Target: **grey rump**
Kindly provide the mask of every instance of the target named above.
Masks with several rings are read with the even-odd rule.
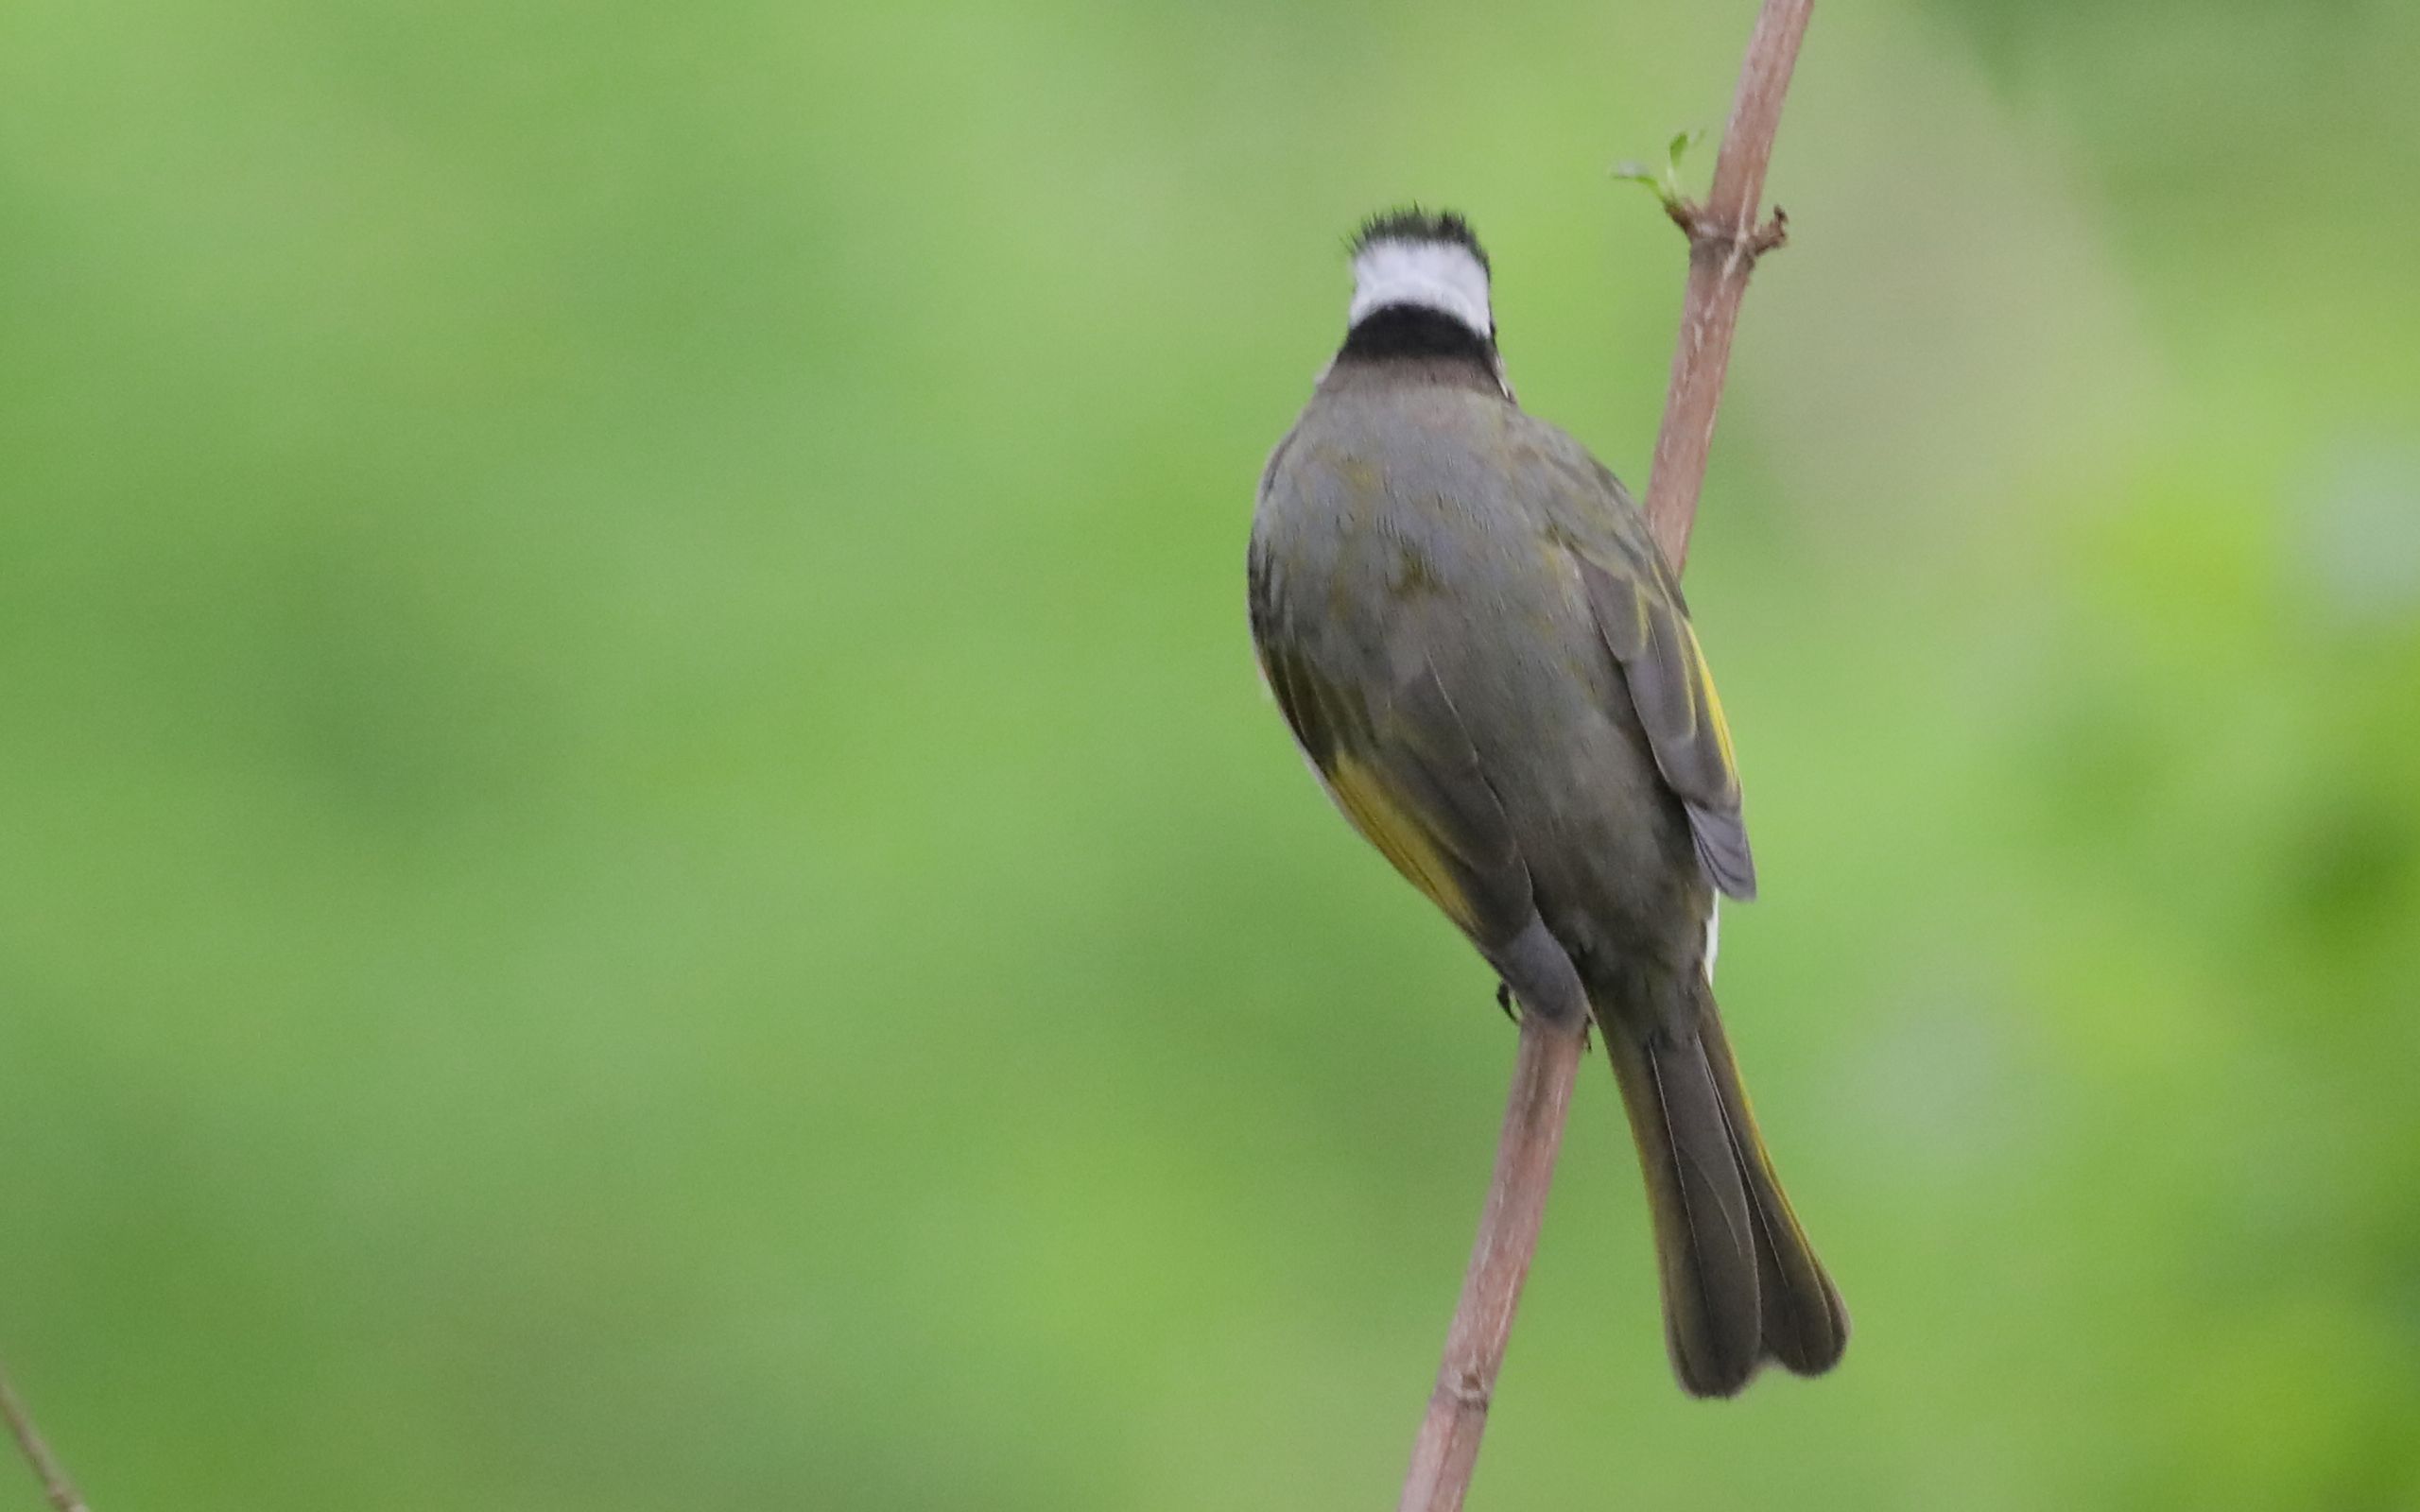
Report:
[[[1323,785],[1357,828],[1455,921],[1529,1010],[1564,1020],[1592,1013],[1621,1085],[1651,1203],[1670,1356],[1683,1387],[1698,1396],[1734,1395],[1767,1358],[1807,1375],[1829,1368],[1844,1350],[1848,1318],[1772,1173],[1717,1014],[1705,951],[1717,890],[1753,897],[1754,882],[1728,738],[1678,590],[1621,485],[1573,438],[1518,409],[1503,382],[1492,333],[1459,328],[1429,310],[1388,308],[1362,318],[1264,474],[1250,549],[1252,630],[1272,690]]]

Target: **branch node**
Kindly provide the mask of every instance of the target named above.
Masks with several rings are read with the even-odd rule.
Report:
[[[1676,198],[1666,203],[1668,216],[1688,236],[1694,253],[1705,253],[1726,258],[1736,256],[1752,265],[1758,257],[1788,244],[1788,215],[1777,205],[1763,223],[1751,229],[1737,228],[1701,202]]]
[[[1459,1409],[1484,1414],[1492,1404],[1492,1384],[1470,1370],[1443,1372],[1436,1387],[1436,1397]]]
[[[1770,217],[1756,232],[1751,245],[1752,252],[1758,256],[1788,244],[1788,218],[1785,211],[1776,203]]]

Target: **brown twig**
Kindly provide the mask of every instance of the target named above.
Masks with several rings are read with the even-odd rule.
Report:
[[[1651,533],[1677,575],[1684,564],[1707,461],[1739,305],[1756,257],[1784,242],[1787,222],[1779,211],[1760,224],[1757,212],[1783,99],[1814,0],[1766,0],[1748,47],[1709,195],[1703,205],[1679,200],[1668,207],[1691,243],[1690,276],[1645,507]],[[1518,1055],[1493,1177],[1436,1384],[1415,1445],[1398,1512],[1459,1512],[1464,1502],[1517,1302],[1535,1247],[1584,1037],[1583,1023],[1559,1025],[1538,1013],[1523,1013]]]
[[[47,1498],[57,1512],[89,1512],[86,1505],[35,1426],[29,1413],[12,1387],[4,1369],[0,1369],[0,1419],[4,1419],[29,1465],[42,1482]]]
[[[1683,568],[1707,461],[1739,307],[1756,258],[1784,242],[1788,221],[1777,209],[1770,221],[1758,218],[1763,187],[1783,101],[1814,0],[1766,0],[1749,44],[1708,196],[1702,204],[1676,201],[1670,213],[1691,239],[1690,272],[1665,409],[1644,506],[1651,532],[1676,574]]]
[[[1541,1013],[1523,1012],[1516,1062],[1495,1163],[1469,1266],[1447,1338],[1443,1360],[1415,1447],[1400,1506],[1406,1512],[1452,1512],[1461,1507],[1474,1469],[1495,1382],[1503,1357],[1517,1300],[1532,1259],[1584,1039],[1584,1019],[1562,1024]]]

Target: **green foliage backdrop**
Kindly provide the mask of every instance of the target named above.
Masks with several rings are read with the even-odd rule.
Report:
[[[1693,3],[626,5],[20,0],[0,16],[0,1347],[101,1509],[1327,1509],[1389,1505],[1464,1255],[1512,1045],[1480,966],[1326,811],[1256,681],[1241,622],[1241,549],[1256,471],[1340,332],[1342,234],[1363,212],[1415,196],[1469,210],[1495,249],[1508,355],[1523,397],[1642,482],[1682,284],[1680,238],[1607,165],[1721,117],[1752,6]],[[1825,0],[1802,63],[1772,182],[1798,234],[1753,290],[1690,582],[1740,745],[1766,897],[1725,920],[1724,995],[1777,1152],[1858,1325],[1843,1372],[1705,1408],[1668,1384],[1638,1198],[1609,1077],[1590,1067],[1474,1500],[1478,1508],[2420,1506],[2420,10],[2402,0],[2109,6],[1983,0]]]

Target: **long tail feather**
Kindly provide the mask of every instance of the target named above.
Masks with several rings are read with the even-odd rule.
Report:
[[[1650,1198],[1671,1360],[1683,1389],[1701,1397],[1728,1397],[1742,1389],[1766,1357],[1801,1375],[1826,1371],[1842,1355],[1848,1330],[1846,1314],[1780,1187],[1756,1128],[1710,993],[1701,992],[1699,1011],[1643,1034],[1610,1012],[1599,1012],[1599,1027],[1622,1091]]]
[[[1753,1220],[1716,1083],[1695,1036],[1635,1036],[1624,1026],[1604,1025],[1604,1040],[1622,1090],[1649,1193],[1671,1363],[1684,1389],[1696,1396],[1732,1396],[1752,1377],[1761,1354],[1756,1253]]]
[[[1701,1036],[1730,1122],[1734,1149],[1756,1216],[1762,1333],[1766,1352],[1792,1373],[1814,1376],[1828,1370],[1842,1358],[1849,1333],[1849,1318],[1839,1294],[1821,1264],[1780,1184],[1756,1126],[1748,1096],[1709,994],[1703,1018],[1710,1030]]]

